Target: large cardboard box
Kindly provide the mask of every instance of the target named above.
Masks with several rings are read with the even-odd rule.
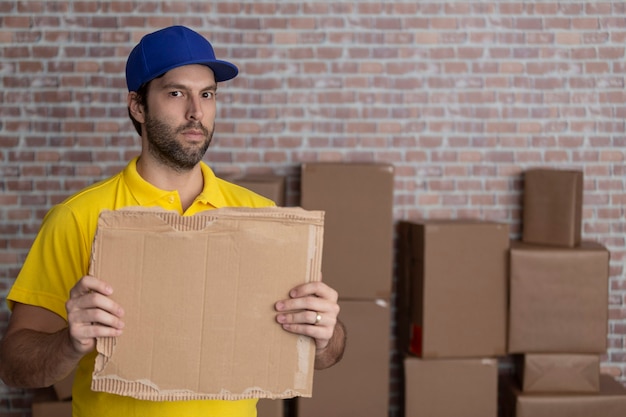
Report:
[[[479,358],[506,355],[506,335],[508,251],[510,239],[508,226],[500,223],[469,220],[434,220],[417,223],[403,222],[400,226],[402,243],[398,246],[404,253],[401,258],[398,291],[399,317],[410,317],[409,327],[399,328],[403,340],[410,339],[409,345],[401,349],[419,357],[428,358]],[[399,326],[407,326],[406,322],[400,319]]]
[[[297,416],[303,417],[387,416],[389,412],[390,336],[390,309],[388,303],[382,300],[360,301],[345,301],[340,301],[341,312],[340,319],[346,324],[347,334],[347,343],[343,359],[333,367],[316,372],[314,378],[314,389],[312,398],[297,398]]]
[[[510,278],[509,343],[508,348],[510,353],[604,353],[606,349],[608,318],[608,293],[609,253],[601,244],[583,241],[579,247],[573,248],[532,245],[516,241],[511,243],[510,258]]]
[[[581,240],[582,206],[583,190],[583,172],[571,170],[541,169],[532,169],[525,172],[524,177],[522,241],[529,243],[574,247],[579,244]]]
[[[421,359],[413,357],[406,357],[404,361],[405,385],[405,417],[496,417],[498,406],[498,367],[497,360],[492,358],[480,359]]]
[[[626,417],[626,388],[611,376],[602,374],[600,378],[600,389],[599,393],[589,394],[582,393],[576,394],[554,393],[522,393],[512,378],[502,378],[502,385],[503,411],[504,417],[614,417]]]
[[[57,400],[57,395],[53,387],[44,388],[33,390],[33,401],[31,409],[32,417],[72,417],[72,400],[64,401]]]
[[[340,297],[344,299],[363,299],[390,298],[391,293],[393,266],[393,195],[394,183],[393,166],[385,164],[331,163],[307,163],[302,166],[301,195],[301,206],[308,210],[325,210],[325,237],[323,253],[324,261],[322,268],[324,281],[338,291]]]
[[[600,388],[599,384],[600,376],[600,356],[596,354],[573,354],[558,353],[554,354],[532,354],[516,355],[516,361],[518,365],[518,377],[523,392],[598,392]]]
[[[112,297],[125,308],[125,332],[118,338],[99,338],[92,389],[151,400],[196,399],[280,398],[311,395],[315,347],[311,338],[286,332],[275,320],[275,302],[288,296],[289,290],[299,284],[320,279],[323,230],[323,213],[294,208],[272,208],[259,209],[239,208],[218,209],[187,216],[156,209],[128,209],[102,212],[94,243],[90,273],[110,283],[115,290]]]
[[[243,177],[232,179],[231,181],[236,184],[246,188],[275,202],[277,206],[285,206],[285,177],[276,175],[248,175]]]

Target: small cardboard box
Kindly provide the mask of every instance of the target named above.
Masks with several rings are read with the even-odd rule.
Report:
[[[315,349],[312,339],[284,331],[275,319],[274,302],[287,297],[290,289],[300,284],[320,279],[323,230],[323,213],[294,208],[222,208],[184,217],[161,209],[128,209],[101,212],[94,244],[90,273],[111,284],[115,291],[112,297],[125,308],[124,334],[116,338],[99,338],[92,389],[149,400],[276,398],[311,395]]]
[[[303,417],[387,416],[389,412],[390,336],[390,307],[386,301],[381,300],[347,301],[340,301],[341,310],[340,318],[347,328],[347,343],[343,359],[332,367],[315,373],[314,382],[314,394],[312,398],[297,398],[297,416]]]
[[[599,382],[600,376],[600,356],[596,354],[573,354],[558,353],[554,354],[531,354],[517,355],[516,360],[518,364],[518,377],[523,392],[598,392],[600,388]]]
[[[532,169],[525,172],[524,177],[522,236],[522,242],[548,245],[567,246],[571,247],[576,246],[581,242],[581,235],[583,186],[583,172],[570,170],[540,169]]]
[[[573,248],[532,245],[517,241],[511,243],[510,258],[510,293],[508,349],[510,353],[604,353],[606,349],[608,318],[608,295],[609,252],[600,244],[592,242],[582,242],[579,247]]]
[[[62,401],[57,400],[57,395],[53,387],[46,387],[48,388],[35,389],[33,392],[33,401],[31,409],[32,417],[72,417],[72,400]]]
[[[433,220],[419,223],[403,222],[400,226],[400,249],[404,254],[400,257],[398,293],[399,317],[409,317],[410,321],[399,319],[400,341],[410,339],[409,346],[404,346],[400,349],[422,358],[479,358],[506,355],[506,334],[508,251],[510,239],[508,225],[475,220]]]
[[[608,417],[626,417],[626,388],[609,375],[600,374],[600,391],[596,393],[580,393],[576,394],[554,393],[522,393],[512,378],[502,378],[502,385],[503,411],[504,417],[579,417],[595,416]]]
[[[393,264],[393,203],[394,173],[393,166],[388,164],[330,163],[307,163],[302,166],[301,195],[301,206],[308,210],[325,210],[325,221],[324,262],[322,268],[324,281],[336,290],[342,299],[389,299],[391,295]]]
[[[482,359],[421,359],[407,356],[404,360],[405,386],[405,417],[496,417],[498,409],[498,367],[497,360],[492,358]]]
[[[277,206],[285,206],[285,177],[276,175],[248,175],[244,177],[233,179],[232,182],[248,189],[267,198],[268,198],[275,202]]]
[[[54,390],[59,400],[66,400],[72,398],[72,391],[75,374],[77,370],[73,370],[67,377],[53,385]]]
[[[60,401],[38,402],[34,402],[32,405],[32,417],[72,417],[72,400],[68,401]]]

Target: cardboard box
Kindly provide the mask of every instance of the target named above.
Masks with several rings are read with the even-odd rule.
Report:
[[[258,400],[257,407],[257,417],[283,417],[285,414],[285,400],[279,399],[267,399],[263,398]]]
[[[308,210],[325,210],[325,238],[323,254],[324,260],[322,268],[324,281],[337,290],[341,299],[389,299],[391,294],[393,266],[393,200],[394,178],[393,166],[387,164],[307,163],[302,166],[301,197],[301,206]]]
[[[413,230],[415,227],[413,223],[406,221],[399,221],[397,224],[397,240],[396,263],[397,278],[396,285],[396,298],[395,332],[396,348],[401,354],[410,353],[410,346],[412,329],[411,310],[412,285],[413,255]]]
[[[598,394],[528,393],[522,393],[512,379],[503,377],[502,384],[503,412],[504,417],[585,417],[589,416],[614,417],[622,417],[626,415],[626,388],[612,377],[604,374],[600,376],[600,390]]]
[[[509,353],[602,353],[606,350],[608,323],[608,291],[609,253],[601,244],[590,242],[582,242],[580,246],[575,248],[560,248],[527,244],[520,242],[512,242],[510,253],[510,274]]]
[[[596,354],[570,354],[558,353],[556,354],[533,354],[517,355],[516,360],[518,364],[518,375],[522,392],[598,392],[600,388],[599,384],[600,374],[600,356]]]
[[[244,177],[233,179],[231,181],[236,184],[246,188],[275,202],[277,206],[285,206],[285,177],[281,176],[261,175],[249,175]]]
[[[53,388],[56,394],[58,400],[66,400],[72,398],[72,391],[74,379],[76,371],[74,369],[67,377],[53,385]]]
[[[498,410],[498,365],[496,359],[421,359],[407,356],[404,360],[405,384],[405,417],[496,417]]]
[[[33,401],[31,409],[32,417],[72,417],[72,401],[61,401],[57,400],[57,395],[53,387],[43,388],[33,390]]]
[[[150,400],[281,398],[311,395],[315,347],[311,338],[286,332],[275,320],[274,302],[287,297],[291,287],[320,278],[323,231],[323,212],[311,212],[298,208],[221,208],[186,217],[158,209],[126,209],[101,213],[94,243],[90,273],[110,283],[115,290],[112,297],[125,308],[124,334],[116,338],[98,338],[97,343],[98,356],[91,389]]]
[[[567,246],[571,247],[577,246],[581,240],[582,207],[583,191],[583,172],[570,170],[540,169],[532,169],[525,172],[524,177],[522,236],[522,242],[549,245]]]
[[[31,409],[32,417],[72,417],[72,400],[68,401],[61,401],[39,402],[34,402]]]
[[[506,355],[507,276],[508,268],[509,229],[507,225],[491,222],[464,220],[435,220],[418,223],[404,223],[400,225],[402,242],[399,247],[404,253],[400,269],[398,291],[399,317],[410,317],[409,327],[399,328],[403,340],[411,339],[409,345],[400,349],[422,358],[478,358]],[[398,325],[406,326],[405,322]]]
[[[314,383],[314,394],[312,398],[300,398],[296,400],[298,417],[387,416],[389,412],[390,336],[390,306],[383,300],[373,301],[344,301],[340,302],[341,311],[340,318],[347,327],[347,343],[343,359],[333,367],[315,372]]]

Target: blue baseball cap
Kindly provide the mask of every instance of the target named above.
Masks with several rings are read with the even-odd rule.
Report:
[[[136,91],[144,84],[174,68],[191,64],[202,64],[208,66],[214,73],[216,82],[228,81],[238,75],[238,68],[232,63],[216,59],[213,49],[209,41],[195,31],[183,26],[171,26],[146,35],[141,40],[134,48],[129,55],[126,66],[126,80],[129,91]]]

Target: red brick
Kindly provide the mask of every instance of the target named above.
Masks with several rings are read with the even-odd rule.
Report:
[[[7,28],[20,28],[22,29],[29,28],[31,23],[31,19],[29,16],[19,15],[6,15],[2,17],[2,27],[6,29]]]

